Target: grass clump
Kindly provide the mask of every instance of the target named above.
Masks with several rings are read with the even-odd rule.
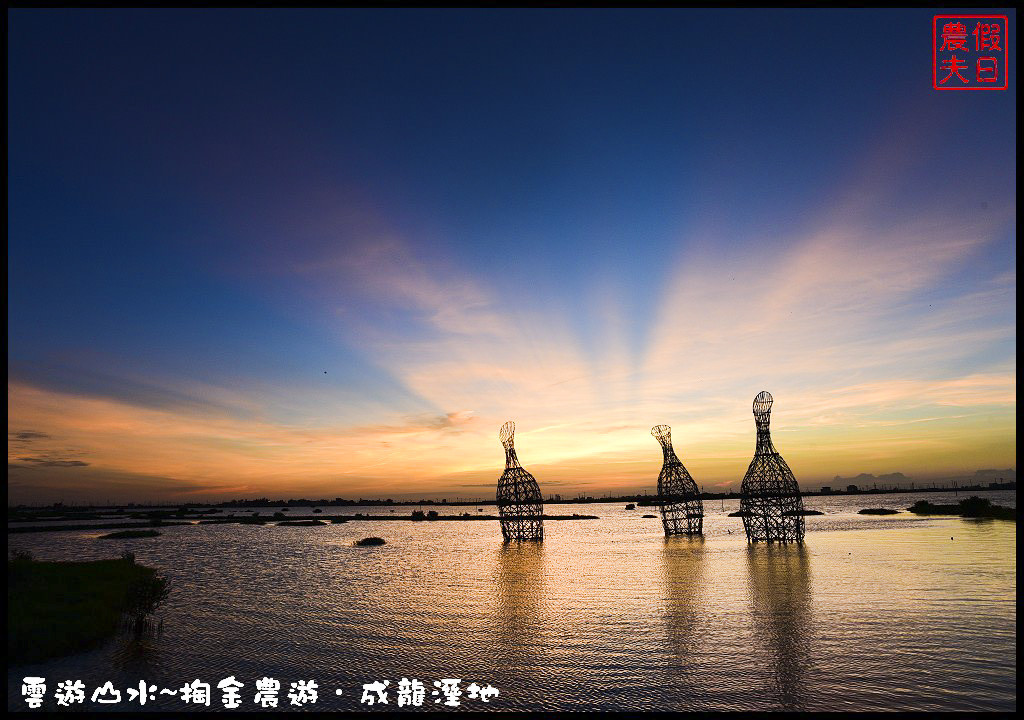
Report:
[[[136,564],[132,555],[127,553],[119,559],[88,562],[40,562],[23,555],[12,555],[8,562],[8,661],[12,664],[32,663],[85,650],[114,635],[126,619],[131,627],[140,630],[148,624],[148,618],[169,594],[168,581],[151,568]]]
[[[354,544],[357,546],[377,546],[385,544],[385,540],[381,538],[377,537],[369,537],[356,541]]]
[[[922,500],[907,509],[911,512],[922,515],[955,515],[971,518],[989,518],[1016,521],[1017,517],[1016,509],[1002,506],[994,505],[987,499],[973,496],[960,501],[956,505],[949,504],[943,505],[935,504]]]
[[[100,536],[98,539],[121,539],[132,538],[155,537],[162,534],[158,531],[154,530],[124,530]]]

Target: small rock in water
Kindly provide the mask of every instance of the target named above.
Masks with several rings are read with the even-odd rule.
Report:
[[[373,546],[382,545],[386,542],[381,538],[377,537],[369,537],[356,541],[355,544],[357,546]]]

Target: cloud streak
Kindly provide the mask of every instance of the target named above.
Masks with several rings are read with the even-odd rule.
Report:
[[[498,476],[503,456],[495,432],[504,420],[515,419],[520,456],[545,486],[584,490],[653,487],[661,457],[648,429],[659,422],[672,425],[677,449],[701,484],[738,486],[754,442],[749,400],[762,388],[774,392],[776,442],[802,481],[901,468],[919,477],[1015,463],[1015,273],[1006,268],[967,280],[961,271],[1015,225],[1013,201],[965,216],[944,211],[941,198],[912,212],[892,212],[878,188],[854,184],[803,227],[788,228],[783,238],[745,238],[733,244],[686,238],[649,318],[630,314],[626,289],[599,277],[585,301],[566,307],[549,301],[551,288],[525,287],[503,274],[478,275],[373,221],[365,237],[315,243],[324,253],[289,266],[324,323],[404,389],[411,401],[385,406],[355,392],[360,408],[291,389],[146,374],[116,367],[89,383],[56,383],[26,371],[9,381],[9,428],[9,465],[55,474],[35,485],[53,490],[73,472],[86,473],[108,492],[123,492],[133,484],[150,492],[261,494],[388,495],[445,493],[460,487],[486,487]],[[865,174],[898,186],[901,168]],[[88,452],[88,462],[68,453]]]

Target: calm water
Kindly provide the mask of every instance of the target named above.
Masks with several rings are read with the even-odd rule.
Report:
[[[1016,708],[1016,612],[1015,523],[947,518],[857,516],[854,510],[869,506],[903,508],[927,495],[807,498],[807,505],[829,514],[809,518],[805,547],[747,547],[739,518],[728,518],[738,501],[706,503],[705,540],[663,539],[659,520],[641,518],[650,508],[626,511],[621,504],[561,505],[551,511],[599,515],[600,521],[548,521],[544,545],[502,546],[497,522],[361,522],[319,527],[213,525],[164,528],[157,539],[96,541],[97,531],[8,535],[11,549],[31,551],[38,559],[94,559],[115,557],[130,548],[144,564],[159,567],[173,582],[163,635],[134,642],[123,637],[89,653],[8,671],[8,708],[23,709],[19,681],[24,675],[46,676],[51,709],[53,687],[63,679],[82,679],[88,692],[110,679],[123,690],[144,680],[173,690],[197,678],[212,684],[232,674],[244,683],[242,709],[253,709],[254,681],[266,675],[282,681],[282,710],[289,681],[313,678],[320,686],[320,700],[308,709],[357,709],[363,683],[390,679],[390,709],[395,709],[394,687],[402,676],[424,681],[432,709],[432,681],[448,677],[494,685],[502,693],[489,704],[496,709],[590,709],[1011,710]],[[383,547],[353,548],[353,541],[373,534],[388,539]],[[194,709],[165,697],[145,708]],[[985,493],[995,503],[1015,505],[1014,493]],[[341,512],[388,513],[386,508],[344,508]],[[463,698],[463,709],[478,709],[481,703]],[[140,709],[125,702],[101,709]],[[440,508],[442,514],[476,508]]]

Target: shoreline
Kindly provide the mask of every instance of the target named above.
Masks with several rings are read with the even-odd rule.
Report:
[[[135,563],[134,555],[125,553],[121,558],[89,561],[54,561],[34,560],[29,553],[8,560],[8,655],[9,667],[43,662],[90,650],[127,628],[143,629],[147,619],[166,598],[167,582],[155,568]]]
[[[361,515],[303,515],[289,516],[285,518],[271,517],[266,518],[249,516],[230,518],[176,520],[164,521],[155,524],[151,522],[129,523],[111,523],[67,526],[61,525],[8,527],[7,534],[40,532],[149,528],[150,529],[162,527],[228,524],[275,525],[299,521],[320,520],[326,525],[363,521],[403,521],[428,523],[442,521],[499,521],[500,517],[492,515],[441,515],[431,518],[415,518],[403,515]],[[573,514],[575,515],[542,515],[543,520],[559,521],[574,520],[598,520],[599,516]]]
[[[216,508],[285,507],[399,507],[440,506],[464,507],[473,506],[496,506],[496,499],[464,500],[393,500],[372,499],[346,500],[341,498],[312,500],[303,498],[287,500],[260,498],[251,500],[239,499],[228,501],[204,503],[191,502],[145,503],[118,503],[71,505],[56,503],[48,505],[8,505],[8,513],[51,511],[58,514],[70,514],[104,510],[130,509],[134,512],[149,510],[173,510],[179,508]],[[994,486],[982,485],[939,487],[863,489],[854,492],[838,489],[827,492],[815,491],[801,491],[801,497],[834,497],[903,494],[938,493],[966,494],[971,493],[1016,491],[1015,480]],[[543,505],[609,503],[634,503],[645,506],[656,504],[657,495],[649,494],[628,495],[601,497],[545,498]],[[741,498],[740,492],[713,492],[701,491],[701,500],[737,500]]]

